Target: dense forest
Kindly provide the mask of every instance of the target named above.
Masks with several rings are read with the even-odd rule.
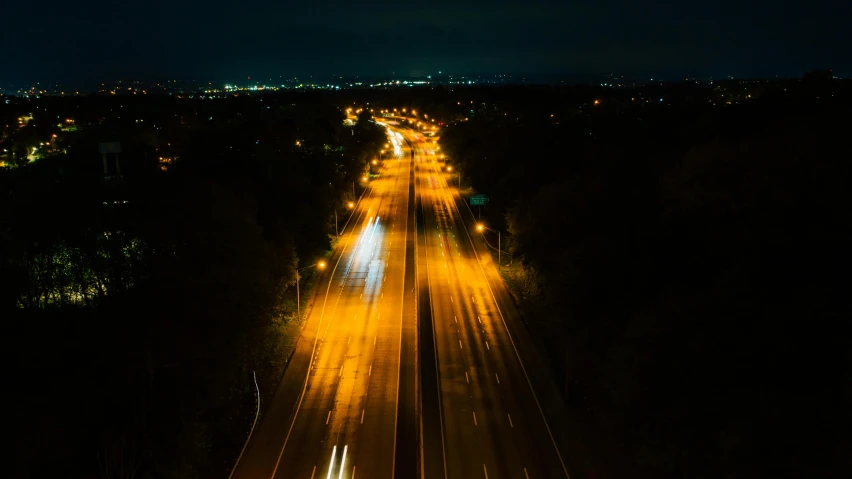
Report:
[[[347,126],[341,109],[321,95],[302,94],[210,99],[116,97],[46,98],[3,106],[2,117],[12,122],[14,135],[7,126],[3,147],[21,152],[8,157],[13,168],[0,168],[0,307],[10,374],[6,379],[14,407],[7,425],[17,457],[7,474],[11,477],[207,478],[226,477],[246,437],[255,411],[254,371],[262,391],[270,392],[278,382],[295,334],[295,269],[315,263],[329,252],[334,238],[334,212],[345,221],[346,203],[363,190],[358,181],[385,140],[384,132],[366,114]],[[114,154],[107,155],[107,173],[98,147],[101,142],[121,142],[117,169]],[[46,141],[55,138],[50,154],[35,160],[20,157]],[[302,273],[303,288],[313,280],[310,269]],[[28,123],[19,125],[13,119],[31,114]]]
[[[593,454],[591,471],[574,471],[582,477],[845,477],[849,470],[852,386],[845,322],[852,316],[849,246],[852,242],[849,138],[852,89],[840,81],[812,82],[805,80],[775,84],[770,91],[726,100],[719,88],[672,99],[672,89],[661,93],[638,92],[555,95],[551,104],[541,104],[538,89],[508,89],[470,98],[470,113],[452,118],[440,141],[449,163],[462,172],[464,194],[485,193],[491,201],[482,211],[484,221],[503,232],[504,270],[529,329],[549,359],[570,411],[584,427],[578,432]]]

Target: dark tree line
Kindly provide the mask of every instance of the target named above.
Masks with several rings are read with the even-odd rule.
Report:
[[[805,83],[792,83],[789,92],[731,106],[675,105],[665,108],[584,113],[573,108],[557,123],[531,108],[518,112],[522,122],[497,118],[465,121],[448,128],[440,142],[476,192],[488,194],[492,201],[483,213],[492,227],[504,230],[503,243],[514,259],[506,274],[532,334],[548,356],[570,412],[585,426],[579,434],[594,453],[593,470],[576,472],[591,477],[765,477],[844,477],[848,472],[852,356],[844,341],[849,308],[851,227],[848,148],[850,88],[838,81],[814,89]]]
[[[295,268],[315,262],[329,251],[335,207],[343,215],[353,187],[385,140],[383,131],[365,117],[353,127],[344,126],[342,113],[323,96],[269,96],[259,98],[183,101],[166,97],[73,99],[80,131],[66,136],[67,154],[46,158],[12,170],[0,170],[0,196],[4,200],[0,226],[0,303],[13,372],[8,379],[16,410],[9,429],[16,445],[15,477],[130,477],[224,477],[231,468],[254,415],[254,387],[251,372],[256,371],[262,389],[270,392],[281,376],[287,322],[295,320]],[[98,141],[122,141],[122,179],[104,181]],[[125,465],[124,475],[103,473],[108,463]]]

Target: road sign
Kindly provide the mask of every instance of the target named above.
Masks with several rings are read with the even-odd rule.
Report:
[[[487,196],[483,194],[481,194],[470,197],[470,205],[473,206],[482,206],[487,204],[488,200]]]

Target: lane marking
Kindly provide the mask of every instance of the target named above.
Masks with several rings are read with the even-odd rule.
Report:
[[[479,316],[477,316],[477,321],[478,319],[479,324],[481,324],[481,320]]]
[[[362,412],[360,420],[360,424],[363,424],[365,411],[366,410],[362,409]],[[510,421],[511,423],[511,418]]]
[[[486,464],[483,464],[483,468],[485,477],[485,479],[488,479],[487,469],[485,465]]]
[[[477,421],[475,412],[476,411],[472,412],[473,416],[473,419],[476,426],[478,426],[478,425]]]
[[[453,298],[452,295],[450,296],[451,302],[453,302]]]
[[[344,448],[342,456],[341,465],[338,477],[338,479],[342,479],[344,470],[344,467],[348,445],[345,445]]]
[[[511,417],[511,415],[507,413],[508,418],[510,425],[513,428],[514,427],[513,424]]]
[[[463,349],[462,343],[460,339],[459,341],[459,344],[461,349]]]
[[[328,424],[330,417],[331,411],[329,411],[327,416],[326,425]]]
[[[347,345],[349,345],[351,340],[351,335],[347,340]]]
[[[469,377],[468,372],[465,372],[466,380],[469,384]]]
[[[499,384],[500,384],[499,376],[496,372],[495,375],[498,385]]]
[[[458,323],[457,322],[457,318],[454,314],[454,322]]]
[[[490,349],[490,347],[487,341],[485,341],[486,346],[489,351]]]
[[[495,294],[484,268],[482,265],[482,261],[459,209],[458,205],[454,199],[453,205],[456,213],[460,219],[470,246],[471,245],[475,259],[479,268],[479,272],[486,285],[503,324],[506,332],[522,370],[537,407],[544,423],[550,439],[558,458],[566,479],[571,479],[569,475],[560,451],[536,393],[514,340]],[[467,209],[471,217],[475,217],[468,205]]]
[[[529,479],[529,474],[528,476],[527,470],[528,469],[524,468],[524,472],[525,476],[526,479]]]
[[[373,345],[376,345],[377,337],[377,336],[374,337],[374,341]]]
[[[357,466],[353,466],[352,478],[350,479],[354,479],[355,478],[355,474]]]
[[[372,363],[369,368],[368,376],[371,376],[372,367]]]
[[[311,479],[313,479],[316,471],[316,465],[314,465],[312,470]]]

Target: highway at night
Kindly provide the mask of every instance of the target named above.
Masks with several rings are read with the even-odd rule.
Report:
[[[458,198],[458,191],[448,186],[434,141],[412,130],[388,126],[388,151],[362,199],[358,202],[315,292],[315,299],[290,364],[235,473],[236,478],[363,478],[419,477],[430,478],[567,477],[567,469],[557,449],[552,425],[544,420],[547,408],[533,391],[534,380],[519,357],[530,345],[517,314],[477,231],[471,213]]]

